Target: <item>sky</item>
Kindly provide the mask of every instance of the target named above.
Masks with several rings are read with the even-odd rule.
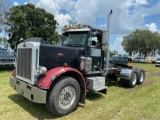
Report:
[[[149,30],[153,32],[157,31],[160,32],[160,0],[10,0],[12,1],[12,5],[20,5],[25,4],[29,2],[33,4],[37,7],[43,8],[48,12],[54,15],[59,25],[57,28],[57,31],[60,32],[63,26],[69,24],[68,21],[69,19],[74,21],[78,21],[78,23],[83,24],[88,24],[92,26],[93,27],[100,29],[105,29],[106,27],[107,15],[110,11],[112,8],[113,12],[113,13],[111,17],[110,34],[110,49],[111,51],[115,50],[120,54],[125,54],[125,50],[124,52],[122,45],[121,47],[121,43],[123,40],[123,36],[129,34],[137,29],[145,29]]]

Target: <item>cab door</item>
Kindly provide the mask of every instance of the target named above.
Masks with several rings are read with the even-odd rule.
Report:
[[[103,53],[102,48],[98,41],[97,37],[90,36],[88,40],[86,52],[87,57],[91,57],[92,59],[92,69],[94,70],[98,70],[102,68],[103,66],[104,59],[102,59],[104,54]]]

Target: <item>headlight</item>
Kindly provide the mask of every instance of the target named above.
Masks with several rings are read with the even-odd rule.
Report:
[[[39,74],[43,74],[47,72],[47,68],[42,66],[38,66],[40,67],[37,67],[37,73]]]

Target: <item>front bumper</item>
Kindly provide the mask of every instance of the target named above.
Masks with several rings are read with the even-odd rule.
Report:
[[[1,62],[0,60],[0,68],[14,68],[14,62]]]
[[[17,79],[12,76],[10,78],[10,86],[17,91],[17,92],[25,97],[31,101],[37,103],[46,103],[47,91],[45,90],[41,90],[43,89],[38,88],[35,86],[33,86],[27,83]]]

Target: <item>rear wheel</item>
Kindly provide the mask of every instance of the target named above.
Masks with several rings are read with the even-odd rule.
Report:
[[[145,74],[143,70],[141,69],[137,69],[137,83],[138,85],[142,84],[145,78]]]
[[[75,81],[77,80],[71,77],[65,76],[63,77],[62,77],[58,80],[59,81],[55,83],[49,91],[49,93],[47,97],[46,108],[55,116],[60,116],[58,117],[68,114],[76,109],[79,101],[80,95],[80,87],[77,81]]]
[[[131,79],[130,80],[126,80],[126,83],[127,87],[132,88],[136,86],[137,80],[137,74],[136,69],[133,69],[131,75]]]

